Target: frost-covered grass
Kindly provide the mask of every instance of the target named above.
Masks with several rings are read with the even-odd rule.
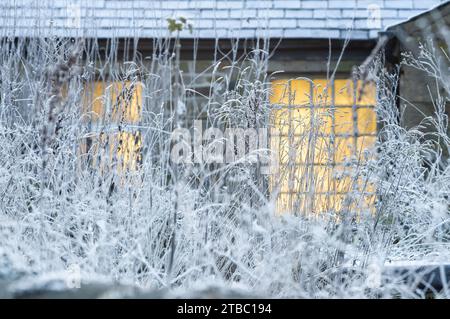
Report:
[[[383,125],[375,148],[367,152],[365,161],[349,161],[347,167],[354,179],[376,185],[377,199],[373,213],[360,207],[361,189],[349,193],[346,208],[317,218],[305,210],[279,216],[275,212],[275,196],[270,195],[270,183],[257,165],[243,161],[221,165],[215,164],[176,165],[170,161],[170,133],[177,127],[192,127],[191,107],[208,118],[209,126],[250,128],[265,126],[271,107],[269,102],[271,74],[266,73],[269,53],[266,41],[244,56],[237,55],[236,46],[222,58],[213,59],[208,67],[188,70],[180,59],[177,39],[161,39],[155,42],[153,55],[147,58],[136,54],[126,57],[124,64],[113,43],[104,57],[100,53],[96,41],[38,39],[0,40],[0,276],[9,277],[15,271],[39,276],[63,271],[72,265],[79,265],[85,278],[94,276],[154,289],[165,288],[179,291],[211,286],[242,289],[260,296],[277,297],[389,297],[394,294],[406,297],[419,297],[411,285],[402,283],[399,277],[383,275],[383,265],[388,260],[420,260],[449,261],[449,211],[450,169],[444,154],[448,154],[447,117],[444,110],[448,95],[433,91],[436,108],[436,116],[425,120],[436,128],[431,139],[419,127],[407,130],[400,126],[400,117],[395,104],[397,75],[383,71],[381,57],[372,66],[371,75],[378,88],[377,114]],[[143,104],[140,122],[130,125],[119,119],[118,132],[139,131],[143,137],[142,158],[138,169],[125,172],[120,169],[120,157],[97,150],[121,147],[111,139],[102,142],[107,144],[81,151],[87,137],[109,132],[111,121],[107,118],[92,126],[90,109],[83,108],[85,84],[94,79],[142,85]],[[429,57],[426,53],[414,67],[426,67]],[[198,86],[206,83],[207,90],[199,91]]]

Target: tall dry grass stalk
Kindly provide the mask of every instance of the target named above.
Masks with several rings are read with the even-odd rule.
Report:
[[[269,47],[267,39],[260,39],[253,50],[244,55],[237,54],[238,40],[226,54],[217,53],[212,61],[180,60],[180,39],[176,36],[154,40],[152,56],[143,56],[133,49],[129,55],[120,52],[118,39],[109,39],[107,48],[101,52],[98,39],[75,40],[47,38],[15,39],[2,38],[0,49],[0,257],[11,263],[11,271],[23,271],[33,276],[66,269],[69,265],[80,265],[84,278],[96,276],[151,288],[189,289],[200,286],[237,287],[261,295],[275,297],[386,297],[395,292],[408,297],[417,296],[413,286],[403,283],[396,276],[383,276],[383,266],[386,260],[448,259],[450,169],[442,163],[441,150],[450,146],[446,133],[447,117],[442,110],[449,96],[436,96],[436,115],[433,120],[440,143],[433,143],[418,129],[406,129],[401,126],[396,106],[398,73],[389,74],[384,70],[381,56],[372,67],[371,72],[377,87],[377,115],[382,124],[375,147],[366,151],[366,160],[349,160],[346,173],[375,187],[377,197],[369,211],[360,205],[365,189],[357,186],[348,193],[347,208],[328,212],[319,218],[311,218],[308,206],[292,207],[290,214],[276,215],[276,189],[257,163],[241,159],[225,164],[176,164],[171,161],[171,133],[177,128],[194,129],[194,120],[204,118],[204,126],[251,128],[268,127],[274,106],[270,103],[272,73],[268,74]],[[307,147],[313,147],[323,124],[318,117],[307,131],[294,139],[310,141]],[[140,94],[139,117],[126,112],[136,91]],[[299,183],[307,182],[309,175],[305,172],[294,176]],[[291,174],[289,165],[280,165],[279,176]],[[295,141],[290,141],[290,152],[298,152]],[[267,154],[267,149],[259,149],[259,155]],[[315,188],[309,188],[310,196],[314,196]]]

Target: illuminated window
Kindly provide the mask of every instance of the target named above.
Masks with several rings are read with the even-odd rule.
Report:
[[[332,82],[321,79],[297,79],[293,80],[276,80],[272,82],[271,103],[273,107],[272,117],[274,130],[271,135],[271,147],[278,156],[279,163],[276,174],[272,174],[272,188],[277,194],[277,213],[289,212],[318,214],[329,211],[339,212],[345,209],[350,210],[355,206],[369,208],[373,206],[374,194],[373,186],[359,178],[354,168],[349,168],[348,162],[358,163],[367,160],[370,155],[365,151],[374,145],[376,138],[375,88],[370,82],[362,87],[362,82],[343,79],[337,79]],[[349,192],[360,193],[359,198],[350,200]]]
[[[142,138],[140,133],[137,129],[137,125],[141,118],[142,94],[142,87],[140,83],[120,82],[107,83],[100,81],[87,83],[85,90],[84,102],[85,112],[88,116],[92,133],[82,146],[84,154],[90,154],[91,160],[91,164],[103,172],[112,168],[119,172],[123,172],[136,169],[141,159]]]

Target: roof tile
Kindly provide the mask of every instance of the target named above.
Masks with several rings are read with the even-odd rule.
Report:
[[[190,20],[194,29],[193,34],[186,30],[180,33],[180,37],[249,37],[260,36],[308,38],[341,38],[347,35],[349,26],[353,26],[350,36],[357,39],[374,38],[381,27],[401,22],[408,18],[436,5],[444,0],[231,0],[225,1],[217,0],[93,0],[1,0],[0,5],[0,36],[65,35],[69,36],[80,35],[108,37],[119,36],[139,36],[144,37],[167,36],[167,17],[177,18],[184,17]],[[373,19],[379,17],[379,23],[373,23]]]

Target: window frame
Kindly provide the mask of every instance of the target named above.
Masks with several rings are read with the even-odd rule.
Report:
[[[273,92],[273,83],[276,81],[280,82],[285,81],[285,82],[299,79],[310,80],[309,85],[310,95],[308,103],[303,104],[297,104],[291,103],[292,87],[289,85],[288,99],[289,103],[285,106],[281,103],[271,103],[272,107],[272,112],[275,110],[287,110],[291,113],[292,110],[301,109],[308,109],[312,112],[318,109],[330,110],[332,114],[330,117],[332,122],[330,132],[320,135],[326,140],[335,143],[336,138],[351,138],[354,150],[352,155],[358,155],[359,162],[363,149],[359,150],[358,143],[362,144],[361,140],[368,137],[373,138],[373,145],[375,145],[380,127],[380,123],[375,110],[377,96],[376,89],[372,83],[372,103],[360,105],[357,100],[359,92],[359,84],[358,79],[349,77],[349,73],[337,73],[332,81],[330,102],[318,106],[314,101],[315,90],[314,83],[318,80],[327,83],[326,75],[323,71],[300,76],[295,73],[284,73],[275,79],[271,78],[271,92]],[[352,88],[349,88],[358,94],[353,94],[352,103],[336,105],[335,97],[336,95],[336,89],[335,80],[342,80],[351,81]],[[336,109],[351,109],[352,127],[350,134],[346,134],[336,133],[336,117],[334,116]],[[359,133],[360,123],[358,120],[358,111],[363,109],[368,109],[373,111],[375,125],[372,133],[363,132]],[[284,182],[279,182],[275,188],[271,180],[271,191],[276,188],[277,192],[276,206],[279,211],[278,204],[280,195],[290,197],[307,196],[312,194],[306,189],[297,189],[289,188],[286,192],[280,184]],[[297,163],[293,165],[295,170],[310,167],[313,171],[318,167],[327,167],[331,166],[332,171],[343,166],[343,162],[336,161],[336,149],[334,149],[333,160],[329,163],[310,163],[306,162],[305,164]],[[338,196],[347,196],[354,188],[337,193],[334,185],[330,190],[329,186],[327,191],[314,193],[314,195],[333,197]],[[363,192],[364,197],[374,197],[377,190],[369,192]],[[288,208],[295,213],[297,211],[292,204],[293,200],[289,198],[290,203]],[[287,134],[281,134],[280,138],[289,138],[296,135],[290,135],[290,129]],[[272,120],[273,113],[271,113],[270,125],[276,125]],[[289,163],[279,163],[278,166],[287,165],[293,166]],[[359,180],[353,180],[353,184],[359,183]],[[293,118],[290,117],[289,126]],[[275,152],[279,153],[279,147]],[[334,177],[331,182],[335,183]],[[291,142],[288,143],[290,148]],[[279,154],[275,155],[279,158]]]

